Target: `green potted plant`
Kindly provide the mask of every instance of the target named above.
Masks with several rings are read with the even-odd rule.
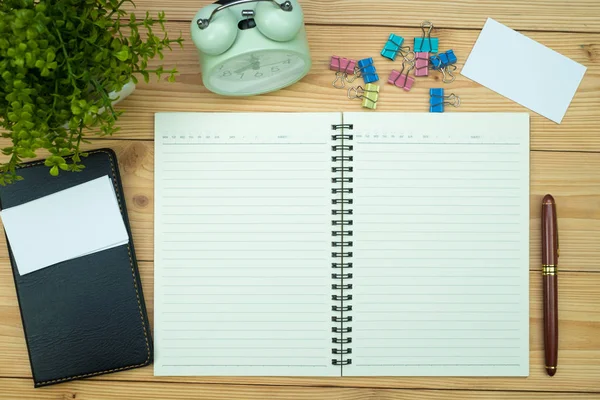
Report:
[[[1,0],[0,5],[0,130],[2,137],[11,139],[12,145],[1,150],[8,160],[0,165],[0,185],[8,184],[20,179],[17,166],[25,159],[37,157],[37,150],[44,149],[50,153],[45,162],[51,175],[58,175],[60,170],[78,171],[83,168],[80,146],[87,134],[111,135],[118,130],[115,124],[121,113],[112,106],[132,89],[140,77],[149,82],[150,75],[167,76],[169,81],[174,81],[176,69],[166,70],[162,67],[149,68],[148,61],[158,55],[162,61],[164,51],[176,44],[182,46],[183,38],[169,39],[165,27],[165,14],[161,11],[154,19],[148,12],[142,20],[123,9],[123,5],[127,0]]]

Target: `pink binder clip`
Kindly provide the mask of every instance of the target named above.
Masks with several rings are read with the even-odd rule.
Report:
[[[341,89],[345,87],[345,81],[352,82],[356,79],[356,76],[351,79],[347,79],[348,75],[355,75],[358,69],[355,60],[345,58],[337,56],[332,56],[331,59],[329,69],[335,71],[335,79],[333,82],[333,86],[336,88]]]
[[[388,79],[388,83],[392,84],[407,91],[410,91],[415,81],[413,77],[409,76],[410,71],[414,68],[415,64],[411,61],[408,68],[406,68],[405,62],[402,62],[402,71],[392,70],[392,71]],[[403,72],[406,70],[406,73]]]
[[[429,66],[430,61],[429,58],[429,52],[415,52],[415,71],[414,75],[418,77],[428,76]]]
[[[342,57],[336,56],[332,56],[330,63],[330,70],[347,74],[348,75],[353,75],[355,70],[356,62],[355,60],[349,59]]]

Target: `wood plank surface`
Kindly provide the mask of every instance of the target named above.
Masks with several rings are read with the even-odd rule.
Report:
[[[344,386],[400,388],[447,388],[458,389],[551,391],[556,390],[585,391],[600,391],[600,365],[597,361],[600,357],[600,297],[597,289],[600,285],[600,273],[562,272],[559,276],[559,311],[560,315],[559,372],[552,380],[547,377],[543,366],[542,307],[541,277],[539,271],[530,272],[530,376],[526,378],[420,378],[416,377],[330,378],[276,378],[262,377],[258,378],[214,377],[153,377],[152,366],[100,377],[93,379],[110,380],[221,383],[242,384],[295,385],[314,384],[332,386]],[[8,262],[1,259],[0,264],[0,352],[2,359],[0,366],[0,377],[31,377],[16,295]],[[153,305],[154,295],[153,263],[141,262],[139,267],[151,324],[153,326]]]
[[[529,112],[529,110],[458,74],[454,83],[448,85],[441,83],[441,74],[432,70],[428,78],[418,78],[412,90],[408,93],[385,82],[392,69],[401,69],[401,63],[385,59],[378,54],[390,32],[388,27],[309,26],[307,31],[310,44],[313,66],[309,74],[301,82],[278,92],[257,97],[239,98],[224,97],[208,92],[202,84],[197,52],[189,37],[189,23],[172,23],[167,25],[170,35],[178,35],[181,30],[186,40],[184,47],[165,54],[164,64],[169,67],[176,66],[180,72],[175,84],[164,82],[139,85],[137,91],[121,104],[126,112],[118,124],[123,128],[118,138],[153,139],[153,114],[158,111],[276,111],[302,112],[313,111],[364,111],[359,102],[348,100],[346,90],[335,89],[332,84],[335,74],[327,69],[332,54],[358,59],[372,56],[380,75],[381,93],[377,112],[429,112],[429,88],[444,87],[448,93],[452,92],[462,98],[461,107],[447,112]],[[534,39],[587,66],[588,70],[561,125],[531,112],[531,148],[537,150],[600,151],[600,136],[597,129],[600,123],[600,34],[566,34],[547,32],[536,32],[529,35]],[[459,60],[458,65],[460,71],[478,36],[476,31],[444,29],[439,32],[441,48],[453,48]],[[518,63],[507,60],[506,74],[518,73]],[[406,37],[418,35],[419,29],[404,29],[395,32]]]
[[[561,270],[577,271],[600,271],[600,190],[600,153],[531,152],[531,160],[530,253],[532,270],[539,270],[541,254],[540,223],[541,198],[547,193],[552,193],[558,202],[559,214],[561,253],[560,266]],[[111,147],[117,151],[137,256],[140,260],[153,261],[153,221],[154,199],[153,186],[154,154],[153,141],[94,140],[87,148]],[[8,256],[3,234],[0,238],[0,258],[5,260]]]
[[[300,0],[305,16],[306,23],[325,25],[369,25],[418,27],[423,20],[430,20],[437,26],[442,27],[480,29],[489,16],[515,29],[526,30],[596,32],[600,32],[600,2],[593,0],[575,0],[571,1],[553,0],[532,0],[528,1],[514,0],[463,0],[453,1],[411,0],[379,0],[375,1],[355,0]],[[199,9],[214,2],[214,0],[172,0],[168,2],[161,2],[154,0],[135,0],[136,8],[127,4],[128,11],[148,11],[152,12],[165,11],[169,20],[190,21]]]
[[[577,400],[599,399],[596,394],[576,393],[545,393],[465,391],[425,390],[395,390],[391,389],[379,390],[364,388],[347,388],[292,386],[283,387],[238,385],[227,385],[176,383],[169,384],[138,382],[105,382],[101,381],[81,382],[71,382],[56,386],[33,390],[29,382],[21,379],[0,379],[0,387],[4,389],[0,394],[0,400],[89,400],[93,399],[102,400],[124,399],[131,400],[172,400],[191,399],[236,400],[242,399],[261,400],[267,398],[273,400],[339,400],[435,400],[444,399],[485,400],[501,398],[509,400],[562,400],[566,398]]]
[[[170,36],[177,36],[181,31],[186,39],[184,48],[165,54],[165,67],[177,66],[180,72],[176,83],[154,82],[139,85],[135,93],[119,105],[126,111],[119,123],[123,130],[112,139],[95,139],[86,149],[110,147],[117,151],[135,244],[140,262],[140,271],[151,321],[153,321],[153,243],[154,113],[159,111],[250,112],[364,111],[357,102],[348,101],[345,91],[332,88],[333,73],[326,68],[331,54],[354,58],[374,57],[382,82],[378,111],[427,112],[429,87],[443,87],[461,97],[462,107],[447,112],[529,112],[531,116],[530,278],[530,376],[526,378],[379,377],[359,378],[213,377],[154,377],[152,366],[34,390],[4,235],[0,238],[0,400],[35,399],[205,399],[349,399],[391,400],[402,399],[600,399],[600,196],[600,0],[459,0],[455,1],[419,0],[302,0],[313,62],[309,75],[296,85],[266,96],[233,99],[214,95],[203,87],[196,50],[190,39],[190,22],[197,10],[214,0],[136,0],[138,18],[146,12],[166,11]],[[386,60],[378,55],[390,31],[403,36],[412,45],[412,37],[421,35],[419,25],[425,18],[435,23],[441,49],[455,49],[459,73],[487,17],[492,17],[589,68],[562,124],[558,125],[459,75],[452,85],[442,85],[438,72],[419,79],[409,94],[384,83],[391,69],[401,69],[401,63]],[[546,377],[543,366],[540,259],[540,200],[545,193],[552,193],[558,201],[561,252],[559,279],[560,350],[558,374],[553,378]],[[519,74],[519,62],[506,55],[506,74]],[[9,144],[2,138],[0,148]]]

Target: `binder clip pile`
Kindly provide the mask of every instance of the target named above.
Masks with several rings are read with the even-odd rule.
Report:
[[[401,68],[392,69],[387,80],[388,83],[407,92],[411,90],[416,82],[416,78],[429,76],[429,71],[434,70],[443,74],[442,82],[447,84],[453,82],[456,78],[454,73],[457,69],[457,58],[452,49],[443,52],[439,52],[439,39],[431,36],[435,28],[433,23],[429,21],[423,21],[420,26],[422,35],[414,38],[413,49],[405,43],[404,37],[390,33],[380,53],[382,57],[394,62],[401,61]],[[364,86],[352,86],[347,90],[349,99],[360,99],[363,108],[376,109],[380,91],[380,86],[374,83],[379,81],[379,76],[372,57],[357,60],[332,55],[329,65],[329,69],[335,72],[334,87],[340,89],[345,88],[347,83],[352,83],[358,78],[364,79]],[[461,103],[460,98],[453,93],[448,96],[444,96],[444,90],[439,88],[430,89],[430,112],[444,112],[444,105],[458,107]]]
[[[430,91],[430,113],[444,113],[444,105],[449,105],[455,107],[459,107],[461,103],[460,98],[453,93],[447,96],[445,96],[443,88],[431,88]]]
[[[425,21],[421,23],[422,36],[421,38],[415,37],[414,40],[415,64],[415,77],[425,77],[429,75],[430,63],[430,53],[437,53],[439,45],[439,39],[430,37],[434,27],[430,21]]]
[[[391,33],[381,52],[382,56],[391,60],[394,62],[399,54],[402,58],[402,68],[400,71],[393,69],[388,78],[388,83],[393,85],[406,91],[410,91],[415,81],[416,80],[408,75],[415,67],[415,53],[411,50],[410,46],[401,46],[404,42],[404,38],[393,33]]]
[[[346,58],[333,55],[331,58],[329,68],[330,70],[335,71],[335,78],[332,85],[336,88],[341,89],[345,87],[345,82],[351,83],[357,78],[360,73],[356,65],[356,60]],[[349,75],[353,75],[353,78],[348,78]]]
[[[352,100],[355,99],[361,99],[362,103],[361,104],[363,108],[372,109],[376,109],[379,96],[380,86],[374,83],[380,80],[372,58],[366,58],[360,60],[357,62],[358,72],[365,82],[365,86],[352,87],[348,89],[348,98]]]
[[[390,34],[381,52],[382,57],[395,61],[399,54],[403,59],[402,71],[392,70],[387,82],[406,91],[410,91],[415,82],[414,78],[409,77],[410,71],[414,70],[414,77],[425,77],[429,76],[429,70],[432,69],[442,73],[444,83],[450,83],[454,81],[455,77],[453,73],[456,69],[457,59],[452,49],[438,55],[439,48],[439,39],[431,36],[435,26],[429,21],[423,21],[421,25],[422,37],[414,37],[414,47],[412,52],[409,46],[402,46],[404,42],[404,38],[393,33]]]

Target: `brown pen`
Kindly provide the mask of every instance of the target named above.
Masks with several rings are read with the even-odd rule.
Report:
[[[545,366],[548,376],[554,376],[557,369],[558,337],[558,304],[557,281],[557,269],[559,253],[558,242],[558,233],[556,207],[554,198],[549,194],[544,197],[542,207],[542,260],[544,324]]]

